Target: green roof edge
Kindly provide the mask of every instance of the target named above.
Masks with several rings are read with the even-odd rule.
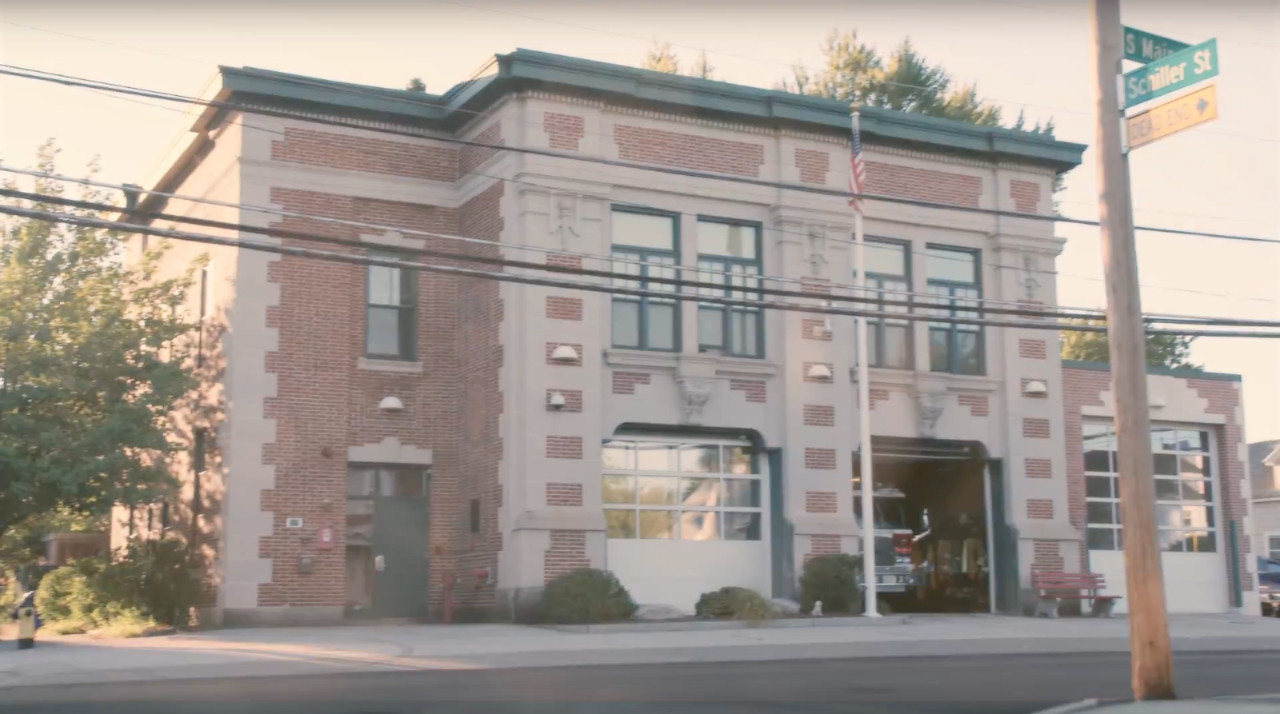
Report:
[[[459,84],[440,95],[338,82],[254,68],[221,67],[225,90],[311,105],[322,105],[360,115],[389,115],[400,121],[452,129],[469,122],[474,114],[506,93],[523,88],[540,88],[616,97],[645,103],[670,105],[701,114],[750,123],[781,124],[817,131],[848,131],[850,106],[842,101],[666,73],[531,50],[519,49],[495,57],[483,71],[491,74]],[[1066,171],[1080,164],[1087,146],[1014,129],[979,126],[960,121],[863,106],[861,129],[872,139],[936,150],[1007,158]]]
[[[1236,374],[1209,372],[1183,368],[1173,369],[1147,366],[1147,375],[1178,377],[1176,378],[1202,379],[1224,381],[1242,382],[1242,377]],[[1105,362],[1070,360],[1063,359],[1062,364],[1063,369],[1079,369],[1111,372],[1110,363]]]

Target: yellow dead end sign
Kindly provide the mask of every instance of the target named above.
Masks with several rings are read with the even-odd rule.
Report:
[[[1218,112],[1216,85],[1210,85],[1195,92],[1182,96],[1151,109],[1126,119],[1129,150],[1137,148],[1173,134],[1217,118]]]

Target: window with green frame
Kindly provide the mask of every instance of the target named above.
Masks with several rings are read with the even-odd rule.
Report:
[[[651,282],[651,278],[675,278],[678,264],[678,215],[644,212],[615,208],[612,213],[612,242],[613,272],[633,277],[612,279],[614,286],[656,292],[675,293],[676,285]],[[679,307],[675,299],[615,294],[612,299],[612,343],[613,347],[676,352],[679,348]]]
[[[981,296],[981,286],[979,276],[979,252],[967,249],[929,246],[926,251],[927,286],[932,306],[928,311],[931,316],[978,319],[977,309]],[[934,372],[973,375],[985,374],[983,334],[981,326],[946,322],[929,322],[930,369]]]
[[[910,291],[910,244],[892,241],[868,239],[864,248],[867,265],[867,296],[877,299],[905,301],[910,298],[906,293]],[[869,367],[904,369],[912,369],[911,352],[911,329],[908,320],[885,318],[867,321]],[[887,306],[874,308],[889,313],[909,313],[909,306]]]
[[[416,295],[414,273],[405,269],[381,265],[369,265],[366,272],[366,334],[365,353],[368,357],[397,360],[413,360],[415,356]],[[370,258],[395,259],[400,256],[370,251]]]
[[[700,218],[698,224],[698,282],[717,284],[716,288],[704,287],[697,289],[700,295],[748,301],[760,301],[760,276],[762,272],[760,230],[759,225],[741,224],[710,218]],[[755,358],[763,356],[763,313],[759,307],[742,307],[711,303],[700,303],[698,309],[698,329],[699,351]]]

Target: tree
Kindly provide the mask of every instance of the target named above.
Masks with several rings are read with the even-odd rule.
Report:
[[[408,91],[425,93],[427,88],[425,83],[420,77],[413,77],[407,84],[405,88]]]
[[[165,459],[176,447],[166,426],[174,405],[195,385],[187,366],[185,343],[192,329],[178,314],[192,275],[162,279],[157,272],[163,249],[149,251],[135,264],[123,260],[127,237],[114,232],[9,216],[0,223],[0,541],[7,531],[51,514],[102,516],[115,504],[151,503],[165,495],[171,484]],[[92,216],[93,212],[36,201],[17,202],[26,208]],[[54,173],[56,151],[50,142],[40,148],[39,170]],[[52,197],[62,195],[62,184],[38,178],[34,193]],[[86,189],[82,200],[103,201],[102,195]]]
[[[1194,365],[1189,360],[1194,337],[1159,334],[1147,334],[1146,339],[1146,360],[1148,366],[1172,369],[1183,369],[1202,370],[1201,366]],[[1104,332],[1090,332],[1068,331],[1062,333],[1061,355],[1062,359],[1109,363],[1110,359],[1108,335]],[[1102,321],[1074,320],[1078,324],[1104,325]]]
[[[699,55],[690,71],[689,76],[704,79],[714,79],[714,73],[715,69],[709,62],[705,49]]]
[[[649,70],[672,74],[677,74],[679,70],[679,59],[672,49],[670,44],[654,42],[648,51],[642,63],[642,68]]]

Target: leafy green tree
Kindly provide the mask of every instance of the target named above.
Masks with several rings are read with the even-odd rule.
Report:
[[[408,91],[425,93],[427,88],[425,82],[419,77],[412,77],[406,85],[405,89]]]
[[[1146,339],[1146,361],[1148,366],[1172,369],[1183,369],[1202,370],[1201,366],[1190,363],[1191,347],[1195,337],[1158,334],[1147,334]],[[1061,354],[1063,359],[1106,363],[1110,361],[1108,334],[1104,332],[1090,332],[1068,331],[1062,333]],[[1102,321],[1076,320],[1078,324],[1103,325]]]
[[[102,516],[115,504],[151,503],[163,496],[171,485],[165,459],[176,447],[167,424],[174,405],[195,385],[188,368],[185,345],[192,328],[178,313],[191,280],[191,271],[178,278],[161,278],[158,269],[163,249],[150,251],[138,261],[124,261],[127,236],[115,232],[11,216],[0,216],[0,540],[5,532],[51,514]],[[8,202],[28,208],[91,216],[93,212],[36,201]],[[39,151],[39,170],[54,173],[56,150],[50,141]],[[34,193],[51,197],[62,195],[62,183],[37,179]],[[105,196],[85,190],[83,200],[102,201]]]
[[[654,42],[648,51],[642,63],[642,68],[649,70],[672,74],[679,74],[679,59],[672,49],[670,44]]]

